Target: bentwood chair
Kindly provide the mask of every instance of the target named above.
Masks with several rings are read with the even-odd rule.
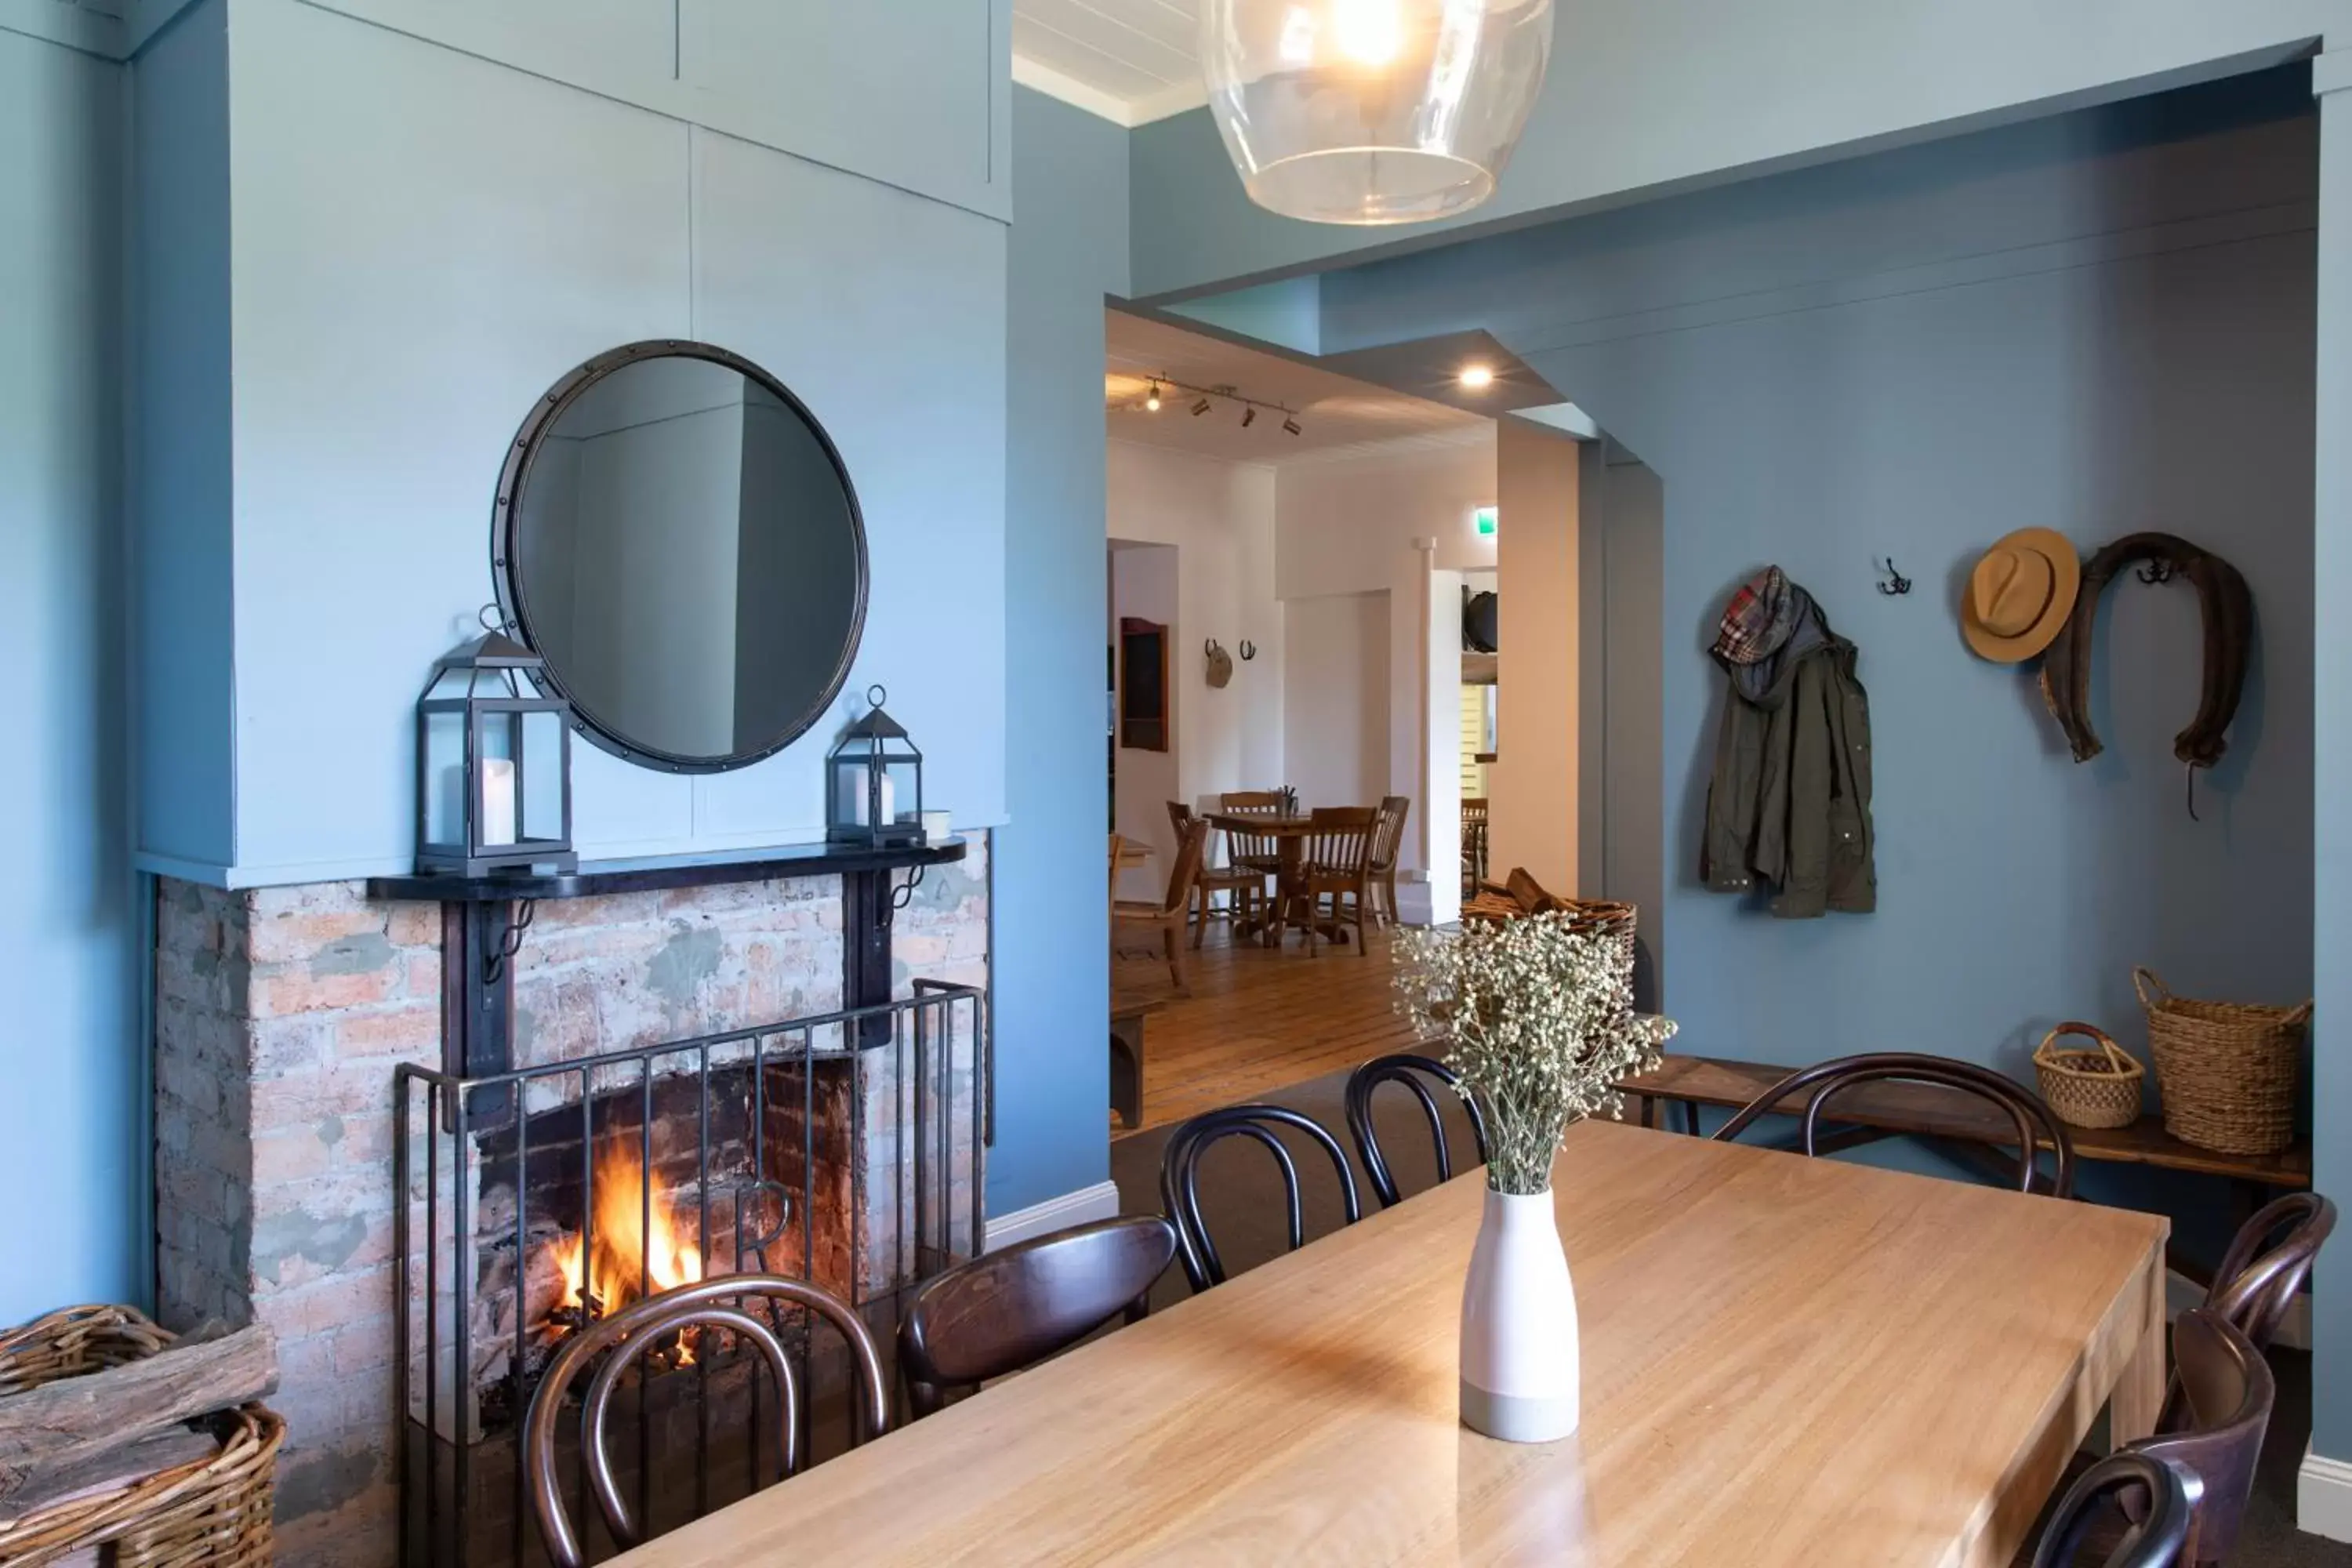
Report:
[[[1201,948],[1213,911],[1212,899],[1220,892],[1229,895],[1229,911],[1236,927],[1255,918],[1265,893],[1266,871],[1234,862],[1221,868],[1207,864],[1204,847],[1204,861],[1194,881],[1192,948]],[[1166,805],[1180,844],[1197,820],[1192,808],[1181,802],[1170,801]]]
[[[1795,1071],[1767,1089],[1713,1134],[1714,1141],[1728,1142],[1786,1100],[1803,1095],[1799,1148],[1810,1157],[1891,1135],[1885,1129],[1865,1128],[1822,1136],[1819,1130],[1825,1104],[1834,1096],[1864,1084],[1922,1085],[1961,1091],[1990,1102],[2009,1116],[2017,1136],[2019,1190],[2073,1196],[2074,1154],[2065,1128],[2039,1097],[2002,1074],[1969,1063],[1924,1054],[1874,1053],[1836,1058]],[[2053,1175],[2042,1178],[2037,1164],[2037,1149],[2043,1144],[2055,1151]],[[1928,1111],[1941,1096],[1922,1099],[1912,1109]]]
[[[1117,1219],[1060,1230],[992,1252],[939,1276],[919,1290],[898,1331],[899,1357],[915,1417],[926,1416],[942,1406],[950,1388],[973,1386],[1019,1371],[1075,1344],[1122,1312],[1131,1323],[1146,1315],[1149,1292],[1176,1256],[1179,1242],[1173,1224],[1160,1215]]]
[[[1301,851],[1296,889],[1286,897],[1296,912],[1286,917],[1304,924],[1310,957],[1317,952],[1317,940],[1324,927],[1351,926],[1359,957],[1368,957],[1365,916],[1370,899],[1371,847],[1380,815],[1376,807],[1318,807],[1312,813]],[[1320,909],[1326,897],[1331,901],[1328,920]]]
[[[1193,1118],[1177,1127],[1164,1149],[1161,1173],[1162,1206],[1178,1231],[1179,1256],[1195,1294],[1226,1280],[1226,1269],[1202,1216],[1198,1189],[1200,1161],[1208,1148],[1226,1137],[1245,1137],[1267,1148],[1276,1163],[1285,1186],[1289,1248],[1295,1250],[1305,1244],[1301,1186],[1297,1164],[1275,1129],[1288,1128],[1318,1145],[1331,1161],[1339,1186],[1346,1224],[1355,1224],[1361,1216],[1358,1190],[1343,1150],[1330,1133],[1311,1118],[1286,1108],[1263,1103],[1224,1107]]]
[[[524,1435],[524,1455],[530,1492],[550,1557],[558,1568],[583,1568],[583,1549],[566,1510],[556,1463],[557,1426],[572,1380],[603,1357],[582,1401],[580,1448],[590,1486],[614,1542],[627,1548],[644,1539],[615,1480],[604,1445],[604,1426],[611,1398],[628,1367],[649,1349],[674,1343],[689,1330],[721,1330],[734,1334],[764,1359],[778,1388],[773,1431],[785,1478],[799,1470],[799,1384],[791,1362],[768,1316],[754,1314],[754,1300],[803,1308],[831,1321],[847,1342],[853,1360],[862,1437],[879,1436],[887,1426],[889,1410],[887,1385],[873,1335],[850,1304],[822,1287],[779,1276],[749,1273],[722,1276],[649,1296],[571,1336],[548,1368],[529,1408]]]
[[[2202,1305],[2229,1320],[2259,1349],[2266,1349],[2273,1340],[2336,1221],[2336,1205],[2316,1193],[2297,1193],[2280,1198],[2255,1214],[2235,1235]]]
[[[2110,1544],[2103,1568],[2175,1568],[2188,1540],[2200,1486],[2158,1458],[2126,1449],[2098,1461],[2081,1474],[2058,1504],[2032,1557],[2032,1568],[2072,1568],[2095,1531],[2120,1518],[2125,1499],[2134,1500],[2141,1516]]]
[[[1162,900],[1157,904],[1115,900],[1112,906],[1112,945],[1116,952],[1123,937],[1145,936],[1156,942],[1165,957],[1177,994],[1189,997],[1191,991],[1185,958],[1186,937],[1193,890],[1203,855],[1208,824],[1196,820],[1181,839]]]
[[[1396,877],[1411,802],[1409,797],[1392,795],[1383,798],[1372,842],[1370,865],[1370,888],[1374,895],[1373,909],[1376,923],[1383,927],[1399,923]]]
[[[1380,1143],[1372,1114],[1374,1090],[1388,1082],[1402,1085],[1421,1104],[1434,1142],[1436,1174],[1441,1183],[1453,1177],[1451,1153],[1437,1100],[1423,1079],[1433,1079],[1465,1110],[1481,1164],[1488,1157],[1488,1137],[1483,1113],[1475,1099],[1461,1092],[1460,1077],[1443,1062],[1420,1055],[1396,1054],[1376,1058],[1359,1066],[1350,1075],[1345,1089],[1346,1115],[1359,1157],[1383,1207],[1391,1206],[1402,1200],[1400,1192]]]
[[[2129,1450],[2162,1459],[2194,1476],[2202,1486],[2180,1562],[2196,1566],[2229,1562],[2242,1527],[2275,1396],[2275,1383],[2267,1361],[2245,1335],[2221,1314],[2200,1307],[2179,1314],[2173,1327],[2174,1375],[2182,1393],[2175,1426],[2159,1425],[2158,1435],[2126,1445]]]

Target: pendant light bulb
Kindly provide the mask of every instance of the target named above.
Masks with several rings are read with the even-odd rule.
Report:
[[[1145,405],[1147,411],[1157,412],[1161,408],[1161,400],[1159,384],[1156,381],[1151,383]]]
[[[1474,208],[1492,196],[1541,89],[1553,39],[1555,0],[1201,0],[1199,47],[1213,116],[1250,200],[1272,212],[1309,221],[1355,226],[1429,222]]]

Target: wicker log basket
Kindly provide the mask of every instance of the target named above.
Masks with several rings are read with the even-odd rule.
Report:
[[[2059,1118],[2071,1125],[2089,1129],[2116,1129],[2133,1124],[2141,1114],[2145,1068],[2105,1033],[2090,1024],[2070,1021],[2060,1025],[2047,1033],[2033,1056],[2042,1097]],[[2070,1035],[2095,1040],[2097,1049],[2060,1048],[2056,1042]]]
[[[2308,1002],[2292,1008],[2195,1000],[2177,995],[2147,968],[2135,968],[2134,983],[2145,1009],[2167,1131],[2183,1142],[2220,1152],[2253,1155],[2275,1152],[2292,1143],[2304,1041],[2313,1005]]]
[[[257,1403],[215,1417],[219,1449],[211,1458],[193,1461],[108,1492],[62,1500],[0,1526],[0,1564],[19,1568],[52,1563],[101,1545],[112,1548],[105,1560],[115,1568],[257,1568],[273,1562],[272,1514],[276,1456],[286,1434],[283,1420]],[[175,1342],[175,1337],[129,1307],[87,1306],[62,1310],[0,1334],[0,1396],[157,1354]]]
[[[1630,984],[1636,958],[1637,910],[1632,904],[1561,897],[1545,890],[1525,868],[1514,868],[1506,883],[1482,882],[1476,895],[1463,904],[1462,918],[1466,921],[1501,921],[1538,913],[1558,913],[1569,916],[1571,929],[1580,934],[1600,935],[1612,940],[1620,951],[1623,971]]]

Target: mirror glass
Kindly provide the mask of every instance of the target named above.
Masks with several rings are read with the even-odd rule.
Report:
[[[701,345],[659,342],[614,352],[573,373],[541,403],[512,449],[500,492],[499,590],[503,607],[596,742],[632,760],[681,771],[715,771],[759,761],[806,731],[837,694],[858,646],[866,596],[866,545],[856,500],[836,451],[811,415],[780,384],[740,358]]]

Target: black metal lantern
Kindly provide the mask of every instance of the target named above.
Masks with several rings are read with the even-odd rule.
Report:
[[[541,695],[542,658],[502,633],[494,631],[442,657],[418,703],[417,762],[418,871],[475,876],[534,867],[567,872],[577,868],[572,839],[570,753],[572,711],[562,699]]]
[[[922,757],[904,729],[881,708],[887,690],[877,685],[868,689],[869,710],[848,727],[827,757],[827,836],[832,842],[877,847],[924,844],[922,812]]]

